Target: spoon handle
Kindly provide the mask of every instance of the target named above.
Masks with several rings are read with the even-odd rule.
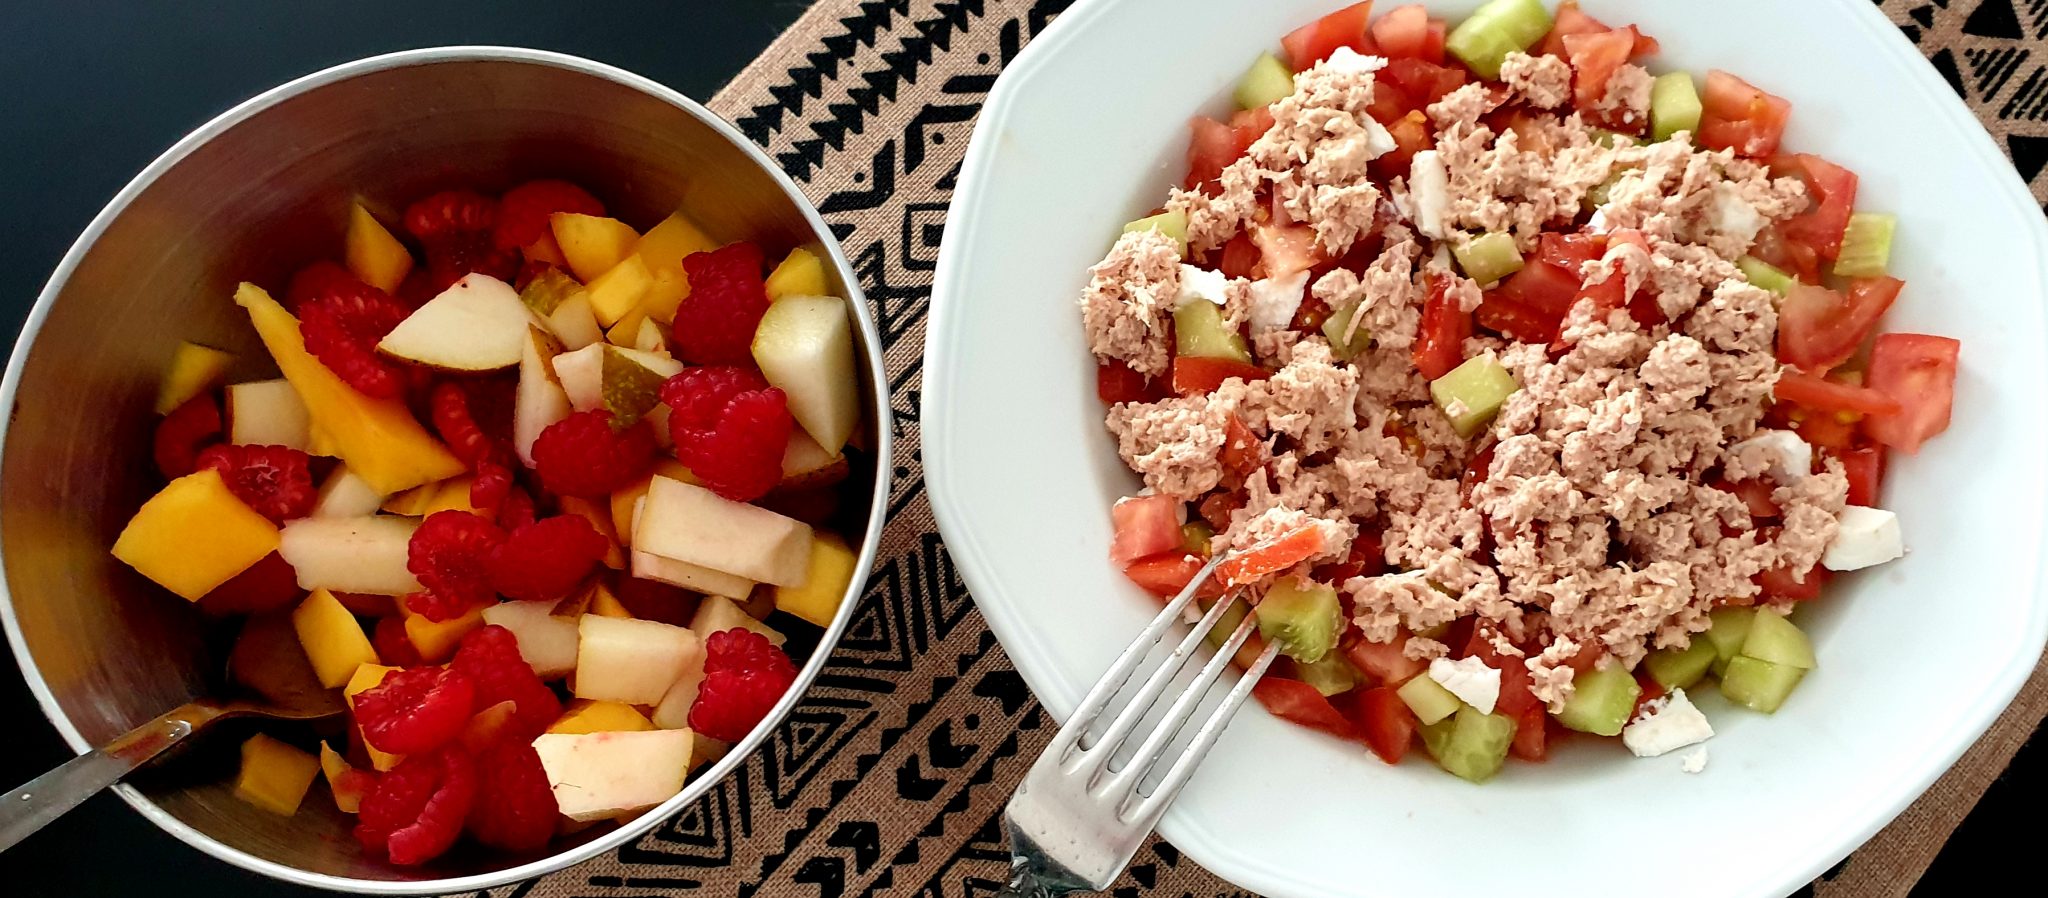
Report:
[[[0,851],[6,850],[182,740],[221,714],[218,708],[193,704],[179,707],[124,734],[106,746],[75,757],[0,798]]]

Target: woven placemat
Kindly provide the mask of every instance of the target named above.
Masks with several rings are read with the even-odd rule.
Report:
[[[701,802],[614,855],[499,892],[499,898],[591,896],[968,896],[993,894],[1008,866],[998,823],[1001,806],[1053,728],[983,623],[940,540],[925,495],[918,447],[920,378],[928,293],[953,182],[978,108],[1001,69],[1069,0],[822,0],[711,102],[800,181],[842,240],[881,321],[898,431],[897,480],[877,566],[853,624],[810,695],[762,751]],[[2048,31],[2048,0],[1887,0],[1880,5],[1924,51],[2005,145],[2041,200],[2048,200],[2048,70],[2042,39]],[[1803,893],[1824,897],[1905,895],[1949,835],[2048,712],[2048,665],[2043,665],[2017,703],[1963,760],[1894,823]],[[1114,895],[1246,896],[1156,840],[1141,852]]]

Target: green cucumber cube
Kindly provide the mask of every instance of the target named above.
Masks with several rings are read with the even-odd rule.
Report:
[[[1447,771],[1472,783],[1483,783],[1499,772],[1503,766],[1516,731],[1516,719],[1501,713],[1487,714],[1469,706],[1462,706],[1452,718],[1421,727],[1427,752]]]
[[[1834,274],[1845,277],[1874,277],[1886,274],[1896,222],[1895,216],[1881,213],[1855,213],[1850,218],[1842,240],[1837,258],[1832,269]]]
[[[1250,612],[1250,606],[1240,599],[1233,598],[1230,605],[1222,614],[1215,625],[1205,636],[1205,640],[1212,648],[1220,650]],[[1213,600],[1203,600],[1203,609],[1205,613],[1213,604]]]
[[[1718,658],[1718,653],[1712,641],[1697,635],[1685,649],[1663,649],[1650,653],[1643,662],[1654,680],[1667,691],[1692,687],[1710,668]]]
[[[1457,712],[1462,703],[1456,696],[1425,673],[1414,676],[1397,690],[1397,695],[1424,725],[1435,724]]]
[[[1454,427],[1461,437],[1469,438],[1492,419],[1506,399],[1520,387],[1511,373],[1489,353],[1469,359],[1431,383],[1430,392],[1437,406],[1449,416]]]
[[[1187,220],[1184,213],[1176,211],[1168,211],[1129,222],[1122,227],[1122,234],[1146,230],[1157,230],[1176,241],[1183,256],[1186,252],[1186,242]]]
[[[1465,275],[1482,286],[1492,284],[1521,269],[1524,262],[1512,236],[1504,232],[1491,232],[1464,241],[1453,250],[1456,261]]]
[[[1583,211],[1590,213],[1608,203],[1613,187],[1633,169],[1615,172],[1600,183],[1588,189],[1582,199],[1581,206]]]
[[[1483,79],[1497,81],[1501,64],[1510,53],[1528,49],[1552,29],[1553,20],[1540,0],[1489,0],[1449,33],[1445,41],[1445,49]]]
[[[1743,256],[1737,260],[1737,267],[1744,275],[1746,280],[1752,285],[1779,295],[1784,295],[1795,282],[1794,278],[1788,273],[1752,256]]]
[[[1679,131],[1694,132],[1698,130],[1703,110],[1701,100],[1689,72],[1670,72],[1656,77],[1652,86],[1650,115],[1653,141],[1664,141]]]
[[[1192,521],[1182,526],[1183,542],[1183,549],[1189,553],[1206,557],[1211,554],[1211,545],[1214,535],[1213,529],[1204,521]]]
[[[1633,712],[1640,688],[1632,674],[1617,664],[1580,673],[1575,677],[1573,694],[1556,717],[1568,729],[1605,736],[1619,735]]]
[[[1293,73],[1286,64],[1270,53],[1263,53],[1240,79],[1235,90],[1234,98],[1241,109],[1254,109],[1269,105],[1291,94],[1294,89]]]
[[[1703,634],[1714,647],[1719,661],[1724,662],[1739,654],[1749,634],[1757,610],[1751,607],[1724,607],[1710,613],[1710,628]]]
[[[1720,681],[1720,691],[1730,701],[1763,713],[1775,713],[1806,673],[1805,669],[1740,655],[1729,661]]]
[[[1372,342],[1370,333],[1362,326],[1346,340],[1346,333],[1357,310],[1356,304],[1332,311],[1323,323],[1322,330],[1330,344],[1333,356],[1340,360],[1350,360],[1369,348]]]
[[[1241,334],[1225,327],[1221,309],[1213,303],[1205,300],[1195,300],[1185,304],[1174,311],[1176,356],[1234,360],[1249,365],[1253,361],[1248,345]]]
[[[1284,578],[1269,589],[1254,608],[1261,635],[1268,641],[1278,644],[1282,653],[1300,663],[1314,664],[1332,651],[1343,628],[1340,602],[1334,587],[1318,583],[1306,583],[1294,578]]]
[[[1781,615],[1768,611],[1759,611],[1741,647],[1740,655],[1774,663],[1809,670],[1816,666],[1816,660],[1810,640],[1799,628]]]
[[[1358,671],[1341,652],[1332,651],[1314,663],[1295,662],[1295,672],[1300,680],[1314,687],[1326,697],[1339,695],[1355,688],[1362,682]]]

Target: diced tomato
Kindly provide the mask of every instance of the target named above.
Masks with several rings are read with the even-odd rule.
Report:
[[[1806,184],[1810,203],[1808,209],[1781,225],[1784,238],[1812,247],[1821,258],[1832,260],[1837,257],[1845,230],[1854,208],[1859,178],[1852,172],[1814,154],[1780,154],[1769,161],[1773,175],[1797,177]]]
[[[1459,656],[1477,658],[1501,673],[1500,689],[1496,708],[1517,717],[1530,708],[1541,706],[1532,693],[1532,679],[1522,656],[1506,655],[1497,650],[1491,637],[1492,630],[1475,628]]]
[[[1804,573],[1803,579],[1792,571],[1783,567],[1768,569],[1757,574],[1755,579],[1765,598],[1792,600],[1810,600],[1819,597],[1825,584],[1832,577],[1832,572],[1817,565]]]
[[[1258,544],[1231,557],[1217,566],[1217,579],[1228,585],[1242,585],[1279,572],[1321,554],[1328,548],[1323,530],[1315,525],[1307,525]]]
[[[1260,260],[1259,250],[1248,233],[1240,232],[1224,243],[1218,250],[1217,269],[1228,277],[1254,279]]]
[[[1633,674],[1639,686],[1639,691],[1629,719],[1634,720],[1641,715],[1644,706],[1666,695],[1664,687],[1653,678],[1645,667],[1639,666]]]
[[[1841,411],[1867,415],[1890,415],[1899,413],[1903,406],[1899,400],[1875,389],[1832,381],[1819,376],[1795,371],[1785,371],[1772,391],[1776,399],[1802,406],[1810,410]]]
[[[1886,467],[1885,448],[1880,445],[1866,445],[1834,453],[1836,457],[1842,462],[1847,480],[1847,504],[1869,507],[1878,507],[1882,483]]]
[[[1547,760],[1548,741],[1547,734],[1549,718],[1545,707],[1538,704],[1518,714],[1517,728],[1509,749],[1511,756],[1525,761],[1540,762]]]
[[[1569,312],[1581,290],[1581,281],[1576,266],[1565,267],[1537,259],[1529,262],[1502,282],[1496,292],[1552,317],[1560,317]]]
[[[1399,764],[1410,746],[1418,722],[1413,713],[1392,687],[1383,687],[1355,690],[1338,697],[1336,704],[1374,754],[1389,764]]]
[[[1882,276],[1852,280],[1844,293],[1804,282],[1791,285],[1780,304],[1777,354],[1780,360],[1810,372],[1823,372],[1850,359],[1897,297],[1904,283],[1895,278]]]
[[[1231,415],[1226,421],[1225,440],[1218,459],[1226,469],[1241,478],[1248,475],[1264,463],[1265,459],[1264,447],[1253,432],[1236,415]]]
[[[1866,431],[1880,443],[1915,454],[1924,442],[1945,430],[1950,423],[1960,347],[1959,341],[1950,338],[1908,333],[1891,333],[1876,337],[1865,376],[1868,387],[1898,404],[1898,410],[1888,415],[1881,414],[1864,422]]]
[[[1734,149],[1738,154],[1754,157],[1767,157],[1775,153],[1791,111],[1789,102],[1759,89],[1738,77],[1720,70],[1710,70],[1701,99],[1703,109],[1698,136],[1699,143],[1710,149]]]
[[[1837,450],[1845,450],[1853,444],[1857,435],[1856,423],[1863,417],[1855,413],[1802,410],[1795,418],[1793,428],[1806,442],[1815,447]]]
[[[1366,576],[1377,576],[1386,572],[1382,534],[1376,529],[1362,528],[1358,537],[1354,539],[1345,560],[1316,566],[1311,573],[1311,578],[1319,582],[1338,584],[1355,577]]]
[[[1227,380],[1234,377],[1250,381],[1263,380],[1271,373],[1264,369],[1234,360],[1183,356],[1175,358],[1172,365],[1171,381],[1174,392],[1182,396],[1203,395],[1213,392]]]
[[[1611,111],[1602,111],[1597,107],[1607,94],[1610,81],[1618,69],[1627,62],[1635,45],[1637,32],[1633,25],[1621,29],[1568,35],[1561,39],[1573,72],[1573,95],[1575,108],[1584,116],[1606,126],[1621,126],[1621,130],[1640,131],[1647,122],[1639,120],[1623,122]]]
[[[1520,342],[1536,344],[1548,344],[1557,339],[1561,317],[1541,311],[1528,304],[1512,298],[1506,288],[1488,293],[1474,314],[1478,326]],[[1524,272],[1534,268],[1551,268],[1551,266],[1536,265],[1524,267]]]
[[[1247,148],[1275,125],[1275,119],[1270,106],[1262,106],[1254,109],[1240,110],[1232,114],[1229,123],[1240,146]]]
[[[1463,362],[1463,344],[1472,332],[1472,314],[1461,309],[1448,295],[1449,279],[1432,276],[1413,353],[1415,363],[1426,379],[1436,380]]]
[[[1124,568],[1126,577],[1151,594],[1164,598],[1173,597],[1188,585],[1207,563],[1205,559],[1192,554],[1163,555],[1141,560]],[[1197,594],[1209,598],[1221,596],[1226,589],[1212,578]]]
[[[1143,402],[1163,398],[1156,394],[1150,379],[1136,371],[1120,360],[1110,359],[1099,362],[1097,379],[1098,395],[1102,402],[1112,405],[1125,402]]]
[[[1602,258],[1607,240],[1598,235],[1583,233],[1568,233],[1545,232],[1540,235],[1536,257],[1538,261],[1562,268],[1576,280],[1584,263]]]
[[[1313,227],[1305,224],[1277,224],[1268,222],[1252,226],[1250,230],[1252,240],[1259,251],[1267,278],[1282,278],[1314,267],[1327,259]]]
[[[1121,498],[1112,507],[1114,533],[1110,554],[1112,560],[1120,565],[1181,548],[1183,541],[1181,527],[1185,520],[1184,507],[1179,500],[1166,494]]]
[[[1412,111],[1421,111],[1468,82],[1467,71],[1460,67],[1435,64],[1418,58],[1392,59],[1376,76],[1374,111],[1391,115],[1380,119],[1384,123]],[[1386,94],[1388,103],[1382,103],[1381,92]]]
[[[1382,686],[1397,688],[1423,672],[1427,666],[1426,662],[1408,657],[1404,654],[1404,647],[1409,637],[1403,634],[1391,642],[1379,643],[1359,639],[1351,641],[1344,648],[1347,658],[1355,667]]]
[[[1372,173],[1383,179],[1399,176],[1405,178],[1411,173],[1413,154],[1432,148],[1435,143],[1423,112],[1411,111],[1385,125],[1395,144],[1393,149],[1369,162]]]
[[[1776,518],[1782,511],[1772,498],[1773,485],[1761,479],[1752,479],[1740,481],[1730,481],[1723,479],[1712,484],[1713,487],[1733,494],[1742,499],[1753,518]]]
[[[1486,447],[1472,457],[1465,466],[1460,479],[1460,491],[1462,496],[1469,500],[1470,494],[1477,484],[1485,480],[1490,474],[1490,467],[1494,459],[1497,443],[1489,443]]]
[[[1242,488],[1235,489],[1219,489],[1204,497],[1197,505],[1197,512],[1217,533],[1229,529],[1233,513],[1247,504],[1248,496]]]
[[[1188,190],[1204,190],[1213,186],[1223,169],[1242,155],[1243,149],[1237,145],[1236,133],[1228,124],[1203,116],[1197,116],[1189,120],[1190,134],[1187,156],[1188,171],[1182,186]]]
[[[1300,681],[1269,676],[1262,679],[1253,689],[1253,695],[1272,713],[1280,718],[1346,739],[1358,739],[1359,734],[1346,718],[1315,687]]]
[[[1370,32],[1382,55],[1390,59],[1409,58],[1440,65],[1444,62],[1444,23],[1440,20],[1432,21],[1422,4],[1407,4],[1388,11],[1372,24]]]
[[[1568,57],[1563,38],[1576,34],[1595,34],[1613,30],[1608,26],[1580,10],[1577,0],[1563,0],[1555,11],[1553,28],[1537,46],[1530,51],[1534,55],[1553,55],[1562,59]],[[1638,31],[1635,43],[1631,51],[1631,58],[1640,58],[1655,54],[1660,48],[1656,40]]]
[[[1789,274],[1801,282],[1811,284],[1820,282],[1820,261],[1818,252],[1812,247],[1785,236],[1782,223],[1774,223],[1762,229],[1750,251],[1751,255]]]
[[[1295,71],[1303,71],[1326,59],[1340,47],[1348,47],[1362,54],[1375,56],[1377,49],[1368,30],[1372,5],[1371,0],[1367,0],[1329,14],[1290,33],[1281,40],[1290,64]]]

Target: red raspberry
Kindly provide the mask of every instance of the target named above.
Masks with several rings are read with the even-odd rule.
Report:
[[[409,755],[434,750],[459,735],[474,712],[474,687],[463,673],[440,667],[418,667],[391,672],[381,683],[355,696],[352,710],[370,746],[395,754]]]
[[[408,568],[427,589],[427,593],[407,598],[408,608],[434,621],[453,619],[478,606],[488,604],[496,598],[488,579],[488,561],[493,550],[505,540],[505,532],[489,520],[466,511],[448,509],[427,517],[411,537],[408,549]]]
[[[376,783],[362,801],[353,835],[368,851],[386,856],[394,864],[404,866],[421,864],[445,852],[460,835],[475,798],[477,784],[473,761],[456,747],[449,746],[430,753],[410,756],[394,769],[377,777]]]
[[[472,411],[472,395],[462,382],[445,380],[434,387],[429,400],[432,423],[453,454],[475,470],[487,460],[499,460],[507,454],[505,448],[484,431]]]
[[[347,295],[368,287],[343,265],[327,260],[320,260],[307,265],[292,276],[284,297],[284,305],[297,315],[308,302],[324,297]]]
[[[514,485],[509,491],[497,512],[497,520],[501,528],[510,531],[532,523],[537,519],[534,500],[526,490]]]
[[[197,603],[201,610],[212,615],[255,614],[278,610],[295,604],[306,592],[297,586],[296,570],[275,551],[201,597]]]
[[[534,522],[534,509],[532,500],[525,490],[517,485],[512,471],[508,466],[488,459],[478,465],[470,490],[470,505],[477,513],[496,521],[501,528],[509,531]]]
[[[378,618],[373,631],[372,642],[380,661],[388,665],[403,667],[417,666],[424,663],[406,631],[403,618],[397,614]]]
[[[600,408],[572,414],[541,431],[531,451],[536,471],[544,488],[557,494],[587,498],[602,498],[634,481],[652,465],[658,445],[645,424],[637,423],[621,432],[613,429],[611,413]]]
[[[479,787],[467,821],[468,831],[479,843],[507,852],[533,852],[545,847],[554,834],[559,808],[537,754],[528,742],[502,742],[477,757]]]
[[[675,338],[683,358],[695,365],[739,365],[751,363],[751,344],[757,326],[769,306],[762,273],[763,257],[761,250],[751,243],[734,243],[716,250],[692,254],[682,261],[691,289],[676,313]]]
[[[561,715],[560,699],[542,682],[519,652],[516,637],[502,626],[489,625],[465,635],[450,664],[451,668],[466,675],[475,686],[477,707],[487,707],[502,701],[512,701],[516,707],[515,720],[507,726],[506,739],[529,743]]]
[[[378,355],[376,345],[409,315],[407,309],[382,291],[360,284],[357,290],[343,294],[331,294],[313,299],[301,307],[301,329],[306,350],[357,391],[375,398],[396,398],[403,393],[407,382],[402,366]]]
[[[251,446],[222,444],[209,447],[197,457],[197,468],[219,471],[229,490],[251,508],[276,524],[310,514],[318,494],[310,472],[310,456],[303,451],[283,446]]]
[[[426,286],[431,295],[437,295],[468,274],[479,273],[507,282],[517,278],[520,260],[516,254],[500,251],[491,246],[488,234],[477,234],[427,245],[425,249],[426,263]]]
[[[574,591],[605,554],[608,544],[589,521],[577,515],[558,515],[518,528],[492,555],[489,582],[499,593],[512,599],[533,601],[559,599]]]
[[[506,192],[500,200],[498,221],[492,234],[495,247],[502,250],[516,250],[530,245],[551,231],[551,216],[559,211],[597,216],[604,214],[604,205],[593,196],[574,184],[560,180],[544,179],[524,183]]]
[[[659,399],[672,410],[671,422],[697,429],[710,429],[721,418],[728,402],[741,393],[768,389],[768,384],[758,372],[751,368],[738,366],[700,366],[686,369],[663,383],[659,392]]]
[[[689,714],[690,727],[714,739],[737,743],[762,721],[795,680],[797,670],[786,654],[759,634],[739,627],[714,633],[706,640],[705,677],[697,700]]]
[[[492,230],[498,221],[498,206],[491,199],[473,191],[447,190],[430,195],[407,206],[403,218],[403,225],[408,233],[425,245]]]
[[[782,463],[793,425],[782,390],[761,385],[759,378],[742,369],[726,367],[689,368],[664,383],[661,396],[671,406],[670,433],[677,457],[711,489],[729,500],[747,502],[763,497],[782,480]]]
[[[219,441],[225,431],[219,404],[210,393],[203,393],[189,400],[166,415],[158,424],[153,437],[153,454],[156,466],[166,479],[175,479],[197,471],[197,459],[202,449]]]

